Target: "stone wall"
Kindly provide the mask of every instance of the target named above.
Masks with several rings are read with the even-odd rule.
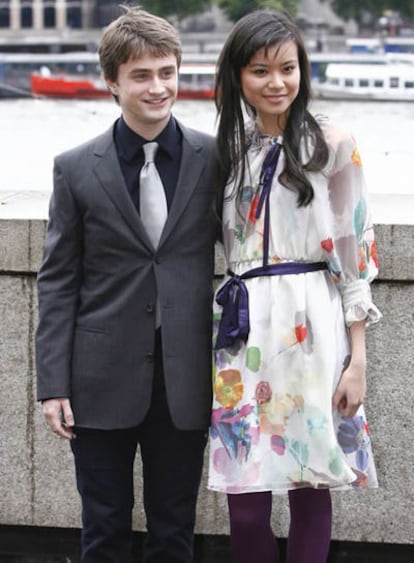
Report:
[[[36,299],[35,276],[40,263],[46,224],[44,220],[10,220],[0,220],[0,474],[0,525],[16,525],[70,527],[80,527],[80,505],[76,490],[72,458],[68,445],[47,430],[39,406],[35,401],[35,382],[33,337],[36,324]],[[413,423],[414,327],[414,225],[398,225],[378,224],[376,232],[381,269],[379,278],[373,285],[374,300],[385,316],[380,323],[368,331],[368,395],[366,406],[381,488],[374,490],[360,490],[333,493],[335,512],[333,539],[367,542],[412,543],[414,524],[414,452],[412,434]],[[229,532],[225,496],[207,491],[203,480],[198,504],[197,533],[220,534]],[[276,534],[286,537],[288,522],[287,504],[285,497],[274,497],[274,526]],[[136,466],[137,500],[134,516],[134,528],[141,531],[145,525],[140,497],[139,461]],[[222,271],[222,262],[218,258],[217,273]]]

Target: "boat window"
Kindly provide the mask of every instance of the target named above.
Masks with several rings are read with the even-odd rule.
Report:
[[[369,82],[368,79],[360,79],[359,82],[359,86],[362,87],[367,87],[369,86]]]
[[[414,81],[406,81],[404,84],[405,88],[414,88]]]
[[[190,88],[199,89],[203,87],[207,87],[214,88],[214,76],[206,74],[206,75],[202,74],[198,74],[194,73],[195,74],[180,74],[179,81],[181,86],[186,88]]]
[[[337,86],[339,86],[340,82],[338,78],[330,78],[329,81],[330,84]]]
[[[390,80],[390,87],[393,88],[398,88],[399,86],[399,78],[397,77],[391,77]]]
[[[345,86],[348,87],[352,87],[354,86],[354,82],[353,79],[345,79]]]
[[[376,87],[380,88],[384,87],[384,83],[383,80],[374,80],[374,87]]]

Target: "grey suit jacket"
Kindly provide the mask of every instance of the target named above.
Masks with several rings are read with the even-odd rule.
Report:
[[[76,425],[93,428],[114,429],[135,426],[143,420],[150,404],[153,374],[155,324],[154,305],[158,296],[161,306],[164,371],[168,402],[174,424],[181,429],[206,429],[209,423],[211,402],[211,359],[212,287],[216,222],[214,209],[215,195],[215,170],[214,141],[212,137],[179,125],[183,133],[182,160],[174,198],[158,249],[152,247],[125,185],[113,140],[113,128],[87,143],[55,158],[53,191],[43,261],[38,277],[39,322],[36,334],[36,356],[38,399],[70,397]]]

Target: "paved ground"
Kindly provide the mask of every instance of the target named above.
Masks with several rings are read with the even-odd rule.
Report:
[[[0,563],[79,563],[79,530],[69,530],[5,526],[0,526]],[[414,545],[367,544],[333,541],[329,559],[327,563],[412,563],[414,559]],[[196,536],[195,563],[233,563],[229,549],[228,536]],[[140,558],[143,534],[136,533],[134,537],[134,561],[139,562]],[[285,548],[285,542],[283,539],[280,543],[283,558]]]

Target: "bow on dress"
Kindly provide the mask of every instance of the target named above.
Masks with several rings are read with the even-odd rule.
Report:
[[[275,143],[270,146],[263,163],[260,175],[260,185],[262,189],[255,215],[257,220],[260,216],[265,203],[263,268],[257,268],[249,271],[239,276],[228,270],[227,272],[231,277],[217,293],[216,302],[223,307],[215,348],[218,349],[232,346],[238,338],[246,342],[250,330],[248,300],[248,291],[243,279],[262,275],[261,271],[267,268],[269,240],[269,200],[272,182],[279,158],[282,145],[282,138],[278,137]],[[254,271],[253,275],[249,274]]]

